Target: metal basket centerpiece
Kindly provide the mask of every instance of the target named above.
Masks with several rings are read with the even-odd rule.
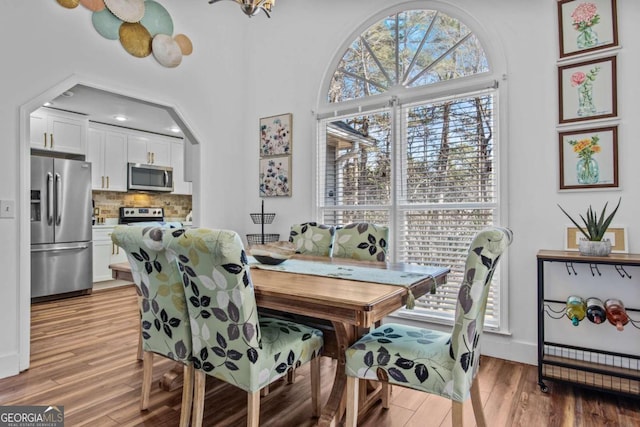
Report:
[[[274,213],[250,213],[251,218],[254,224],[270,224],[272,223],[274,219],[276,214]]]

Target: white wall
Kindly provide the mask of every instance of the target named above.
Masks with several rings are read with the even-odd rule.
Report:
[[[137,59],[124,52],[117,41],[105,40],[92,29],[90,12],[80,7],[69,11],[54,2],[0,2],[0,27],[6,39],[1,84],[0,123],[5,138],[0,165],[0,199],[19,200],[29,184],[20,181],[19,107],[74,74],[89,82],[177,107],[198,139],[200,166],[199,204],[194,212],[201,226],[233,228],[242,234],[259,232],[247,214],[260,208],[257,186],[258,150],[258,118],[291,111],[294,117],[293,158],[293,198],[266,198],[266,210],[278,213],[275,222],[267,231],[287,236],[289,224],[312,218],[314,120],[311,111],[317,107],[318,91],[329,63],[353,30],[381,10],[402,2],[385,0],[302,0],[278,2],[269,21],[263,15],[247,19],[231,1],[209,6],[206,1],[161,0],[174,19],[175,33],[185,32],[194,42],[194,53],[175,69],[162,68],[153,58]],[[501,141],[508,147],[509,224],[515,235],[509,258],[511,336],[488,336],[483,351],[508,359],[535,362],[536,277],[535,254],[539,248],[559,249],[563,246],[562,231],[567,222],[555,204],[560,203],[571,212],[580,212],[589,204],[598,205],[624,197],[616,222],[628,226],[631,251],[640,252],[640,228],[632,225],[640,207],[636,184],[640,173],[633,160],[640,158],[640,144],[636,144],[639,86],[633,81],[640,66],[640,49],[634,18],[640,14],[640,3],[624,0],[618,2],[620,37],[618,88],[621,191],[558,193],[556,60],[557,56],[556,1],[502,0],[448,0],[450,4],[475,17],[501,43],[508,65],[508,131]],[[0,287],[0,377],[18,372],[18,310],[20,270],[18,266],[19,232],[17,219],[0,219],[0,234],[4,236],[0,264],[4,279]],[[425,7],[436,3],[423,1]]]
[[[623,201],[615,222],[628,226],[630,249],[640,253],[640,227],[634,227],[632,220],[640,211],[637,185],[640,169],[634,166],[634,159],[640,159],[640,145],[635,142],[640,125],[635,118],[638,114],[639,85],[632,82],[640,61],[640,42],[633,17],[640,16],[639,2],[618,1],[620,40],[618,82],[620,191],[558,192],[557,73],[558,46],[555,1],[505,0],[450,0],[439,3],[434,1],[413,2],[427,7],[444,3],[474,17],[487,33],[495,36],[507,63],[507,81],[500,84],[508,89],[507,133],[501,141],[508,154],[507,186],[509,203],[509,225],[514,232],[514,242],[509,250],[509,279],[510,335],[486,334],[482,352],[504,358],[536,363],[536,291],[536,254],[539,249],[563,249],[563,227],[569,223],[557,207],[557,202],[570,212],[583,213],[590,203],[599,209],[607,200],[611,206],[622,195]],[[257,168],[258,154],[255,124],[260,117],[289,112],[294,115],[293,158],[293,198],[266,198],[267,211],[278,213],[274,222],[267,230],[287,237],[289,224],[313,218],[312,194],[313,188],[314,119],[311,112],[317,105],[318,90],[338,48],[365,22],[382,10],[404,2],[383,0],[325,0],[321,4],[308,0],[277,3],[271,21],[261,20],[250,27],[246,40],[259,39],[268,49],[252,49],[248,61],[253,76],[246,105],[246,163],[251,175]],[[246,212],[260,209],[255,179],[249,179],[245,191]],[[243,226],[250,232],[260,232],[245,213]],[[640,304],[640,289],[636,301]]]

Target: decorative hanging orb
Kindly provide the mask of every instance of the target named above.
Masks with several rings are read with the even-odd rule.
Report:
[[[86,8],[94,12],[97,12],[102,10],[105,9],[105,5],[104,0],[80,0],[80,4],[81,4]]]
[[[62,6],[66,8],[72,9],[77,7],[79,4],[79,0],[57,0],[58,3]]]
[[[182,57],[181,48],[175,40],[166,34],[158,34],[153,38],[152,45],[152,51],[154,56],[159,63],[164,66],[170,68],[176,67],[181,63]]]
[[[140,21],[144,15],[145,8],[144,4],[144,0],[104,0],[106,6],[112,13],[123,21],[130,23],[135,23]]]
[[[121,24],[119,31],[119,38],[122,45],[127,52],[134,56],[142,58],[151,54],[151,43],[152,37],[145,27],[139,23],[131,23],[125,22]]]
[[[103,10],[92,13],[92,22],[94,27],[99,34],[109,40],[119,40],[119,29],[123,21],[121,20],[111,13],[109,9],[105,8]]]
[[[174,39],[180,48],[182,54],[186,56],[190,55],[193,51],[193,46],[191,41],[187,35],[183,34],[177,34],[174,38]]]
[[[150,33],[152,37],[158,34],[165,34],[170,36],[173,35],[173,22],[171,17],[167,10],[161,5],[155,1],[151,0],[145,0],[145,10],[144,15],[140,22]]]

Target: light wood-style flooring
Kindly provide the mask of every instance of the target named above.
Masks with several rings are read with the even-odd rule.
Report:
[[[148,411],[139,411],[139,405],[142,365],[136,358],[138,316],[135,289],[131,286],[94,292],[90,295],[32,305],[31,368],[17,376],[0,380],[0,405],[64,405],[66,426],[177,426],[179,418],[181,389],[169,392],[153,387]],[[550,391],[547,395],[538,389],[536,367],[483,356],[480,371],[480,389],[489,426],[640,426],[640,401],[580,389],[550,382]],[[445,399],[394,386],[390,410],[375,408],[362,419],[360,425],[368,427],[416,427],[449,426],[451,422],[450,402]],[[311,416],[308,367],[298,369],[295,384],[277,383],[261,401],[261,425],[270,427],[313,426],[315,421]],[[243,391],[211,379],[207,386],[204,425],[209,426],[245,426],[246,395]],[[328,398],[335,365],[333,361],[323,357],[322,368],[322,402]],[[174,365],[156,356],[154,382],[159,383],[161,376]],[[474,426],[471,405],[469,401],[465,405],[465,425]]]

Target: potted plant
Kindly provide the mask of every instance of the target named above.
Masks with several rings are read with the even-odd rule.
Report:
[[[595,256],[608,256],[611,252],[611,242],[607,239],[603,240],[604,235],[617,211],[621,202],[621,197],[617,205],[613,211],[605,218],[608,201],[604,206],[600,216],[590,205],[586,213],[586,219],[582,214],[580,217],[584,223],[584,227],[580,225],[559,205],[558,206],[562,211],[573,223],[584,236],[587,239],[581,239],[579,243],[579,250],[581,254]]]

